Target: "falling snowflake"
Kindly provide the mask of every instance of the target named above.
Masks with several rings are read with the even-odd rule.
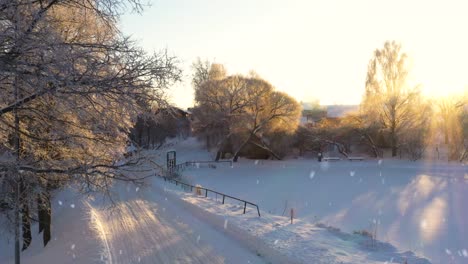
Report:
[[[71,208],[75,208],[75,204],[71,204],[70,206]]]
[[[165,212],[165,208],[162,208],[163,212]]]
[[[74,254],[72,254],[72,258],[75,259],[76,257],[76,255]]]
[[[445,249],[446,254],[448,255],[452,255],[452,253],[449,249]]]
[[[279,242],[278,239],[274,241],[275,246],[278,242]]]
[[[224,229],[227,229],[228,221],[229,220],[225,219],[224,224]]]
[[[201,168],[200,167],[200,163],[197,163],[195,164],[197,169]]]
[[[382,164],[382,160],[380,159],[378,162],[379,166],[380,165]]]
[[[258,185],[260,181],[257,179],[256,184],[257,182],[257,186]]]
[[[197,238],[197,243],[199,243],[201,237],[200,236],[199,234]]]
[[[75,248],[75,244],[72,244],[70,248],[72,249],[70,250],[74,250]]]
[[[139,191],[139,187],[136,187],[135,191],[138,192]]]
[[[315,175],[315,171],[311,171],[309,175],[309,178],[312,179],[313,179]]]
[[[382,172],[380,170],[379,175],[381,178],[382,176]]]
[[[121,250],[119,250],[119,254],[122,255],[123,251]]]
[[[355,171],[350,171],[350,176],[353,177],[354,177],[355,173]]]
[[[422,227],[420,228],[426,229],[427,227],[427,222],[424,218],[421,222],[420,226]]]
[[[468,258],[468,251],[465,249],[464,250],[463,248],[462,253],[465,258]]]
[[[385,184],[385,180],[386,179],[382,178],[382,184]]]
[[[140,264],[141,261],[141,257],[138,257],[138,261]]]
[[[255,160],[254,164],[257,165],[258,165],[259,161],[260,160]]]
[[[61,200],[59,200],[58,203],[60,206],[63,204]]]
[[[165,199],[166,202],[168,200],[166,196]]]

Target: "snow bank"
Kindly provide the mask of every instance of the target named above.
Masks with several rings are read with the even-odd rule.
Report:
[[[256,210],[249,208],[247,214],[243,216],[243,205],[233,203],[221,205],[221,196],[217,199],[200,197],[190,193],[185,193],[172,184],[158,179],[153,185],[161,185],[166,195],[177,195],[186,203],[182,206],[198,217],[224,231],[227,235],[235,237],[236,239],[254,249],[272,263],[316,263],[320,264],[341,263],[403,263],[405,259],[412,264],[426,264],[430,262],[426,259],[415,256],[412,252],[400,252],[390,244],[379,242],[372,248],[369,238],[359,235],[353,235],[342,232],[334,228],[313,224],[309,222],[296,219],[294,224],[290,224],[288,217],[275,216],[262,211],[262,217],[258,217]]]

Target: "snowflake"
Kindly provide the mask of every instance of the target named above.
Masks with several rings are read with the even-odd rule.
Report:
[[[224,229],[227,229],[228,221],[229,220],[225,219],[224,224]]]
[[[201,168],[200,167],[200,163],[197,163],[195,164],[197,169]]]
[[[452,253],[449,249],[445,249],[446,254],[448,255],[452,255]]]
[[[58,203],[60,206],[63,204],[61,200],[59,200]]]
[[[385,180],[386,179],[382,178],[382,184],[385,184]]]
[[[381,165],[383,161],[380,159],[378,162],[379,165]]]
[[[201,237],[200,236],[199,234],[197,238],[197,243],[199,243]]]
[[[420,226],[422,227],[420,228],[426,229],[427,227],[427,222],[424,218],[421,222]]]
[[[353,177],[354,177],[355,173],[355,171],[350,171],[350,176]]]
[[[136,187],[135,191],[138,192],[139,191],[139,187]]]
[[[71,204],[70,206],[71,208],[75,208],[75,204]]]
[[[313,179],[315,175],[315,171],[311,171],[309,175],[309,178],[312,179]]]
[[[258,185],[260,181],[257,179],[256,184],[257,182],[257,186]]]
[[[258,165],[259,161],[260,160],[255,160],[254,164],[257,165]]]
[[[462,253],[465,258],[468,258],[468,251],[465,249],[464,250],[463,248]]]
[[[279,240],[277,238],[274,242],[275,245],[278,244]]]
[[[75,248],[75,244],[72,244],[70,248],[72,249],[70,250],[74,250]]]

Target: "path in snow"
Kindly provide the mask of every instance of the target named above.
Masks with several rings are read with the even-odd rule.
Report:
[[[220,232],[190,214],[169,198],[150,188],[142,190],[137,190],[133,187],[119,192],[121,202],[117,202],[117,210],[110,212],[93,209],[94,222],[103,243],[103,250],[106,257],[107,263],[117,264],[132,263],[265,263],[257,255]]]

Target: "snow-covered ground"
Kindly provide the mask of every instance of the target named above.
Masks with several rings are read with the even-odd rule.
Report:
[[[468,263],[468,211],[465,204],[468,199],[468,167],[462,164],[433,163],[392,160],[369,160],[361,162],[340,161],[319,163],[314,160],[257,161],[242,159],[231,167],[226,164],[219,164],[216,169],[201,166],[184,171],[184,176],[187,181],[257,203],[261,209],[274,215],[288,214],[290,208],[294,208],[298,218],[309,223],[319,222],[340,228],[347,232],[366,229],[371,230],[377,224],[377,238],[384,242],[389,242],[401,249],[410,250],[430,258],[433,263]],[[177,151],[178,163],[190,160],[209,160],[214,157],[204,149],[202,145],[191,139],[175,145],[171,148]]]
[[[199,165],[184,171],[184,180],[257,203],[262,211],[262,217],[258,217],[254,208],[248,208],[246,216],[242,214],[242,206],[230,200],[223,206],[219,196],[199,197],[159,178],[149,179],[147,187],[119,184],[113,188],[116,210],[105,210],[103,201],[81,197],[70,188],[57,194],[53,201],[53,214],[52,239],[46,248],[42,248],[39,236],[35,235],[31,247],[22,254],[22,263],[325,263],[402,263],[407,259],[409,264],[428,263],[468,263],[467,212],[462,206],[468,197],[466,166],[373,160],[361,162],[348,162],[320,163],[310,160],[258,161],[241,159],[237,164],[217,164],[215,169]],[[156,151],[147,152],[156,162],[165,163],[166,151],[172,149],[177,151],[178,163],[188,160],[211,160],[213,156],[192,138]],[[7,242],[3,233],[0,239],[0,263],[13,263],[12,241]],[[358,235],[352,235],[352,231],[374,228],[377,222],[377,236],[380,241],[374,247],[368,238]],[[291,225],[287,216],[280,216],[288,213],[293,207],[298,219]],[[431,262],[418,256],[431,257]]]
[[[103,203],[76,195],[70,190],[61,193],[54,200],[54,214],[52,230],[53,240],[43,249],[39,236],[35,236],[31,247],[26,251],[22,253],[22,263],[107,263],[111,264],[152,263],[267,263],[256,252],[214,228],[185,210],[182,203],[170,196],[163,196],[163,190],[155,191],[151,188],[139,188],[131,185],[115,187],[114,191],[117,195],[114,209],[110,210],[96,205]],[[0,239],[0,263],[13,263],[13,246],[12,241],[8,242],[4,239]]]

